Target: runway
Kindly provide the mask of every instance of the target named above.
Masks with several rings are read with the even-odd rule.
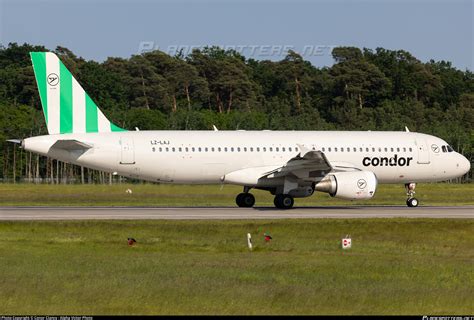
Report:
[[[474,219],[474,206],[440,207],[426,207],[410,208],[403,206],[348,206],[346,207],[302,207],[289,210],[279,210],[272,207],[241,208],[231,207],[157,207],[153,208],[147,207],[0,207],[0,220],[6,221],[11,220],[128,220],[148,219],[153,220],[236,220],[242,219],[246,220],[261,219],[320,219],[324,218],[335,219],[387,218],[431,218],[454,219]]]

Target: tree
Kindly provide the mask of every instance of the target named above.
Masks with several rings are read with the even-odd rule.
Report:
[[[353,54],[360,51],[347,48],[341,52],[337,51],[333,53],[335,60],[340,61],[332,67],[330,73],[334,79],[334,90],[333,95],[336,101],[342,102],[345,100],[357,100],[358,107],[362,109],[364,105],[368,105],[374,107],[384,98],[388,95],[391,85],[390,80],[373,64],[367,61],[362,55]],[[340,56],[337,54],[345,54]]]

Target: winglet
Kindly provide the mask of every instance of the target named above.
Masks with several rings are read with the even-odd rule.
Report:
[[[307,148],[304,145],[298,144],[297,145],[300,150],[300,156],[302,157],[307,153],[311,151],[311,150]]]
[[[410,132],[410,131],[407,126],[405,126],[405,130],[406,132]]]
[[[218,131],[217,127],[215,125],[211,126],[213,127],[213,131]]]

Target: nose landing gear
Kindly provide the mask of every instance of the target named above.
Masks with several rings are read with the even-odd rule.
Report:
[[[418,201],[419,200],[414,197],[416,184],[414,183],[408,183],[404,185],[407,191],[407,194],[408,198],[406,202],[406,203],[408,207],[417,207],[419,203]]]

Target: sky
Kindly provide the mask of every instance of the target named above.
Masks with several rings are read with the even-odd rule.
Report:
[[[461,70],[473,70],[474,62],[473,27],[473,0],[399,0],[332,0],[292,0],[240,0],[160,0],[156,1],[146,0],[80,0],[0,0],[0,43],[5,46],[10,42],[37,44],[52,49],[59,45],[69,48],[77,55],[89,60],[103,61],[110,56],[127,57],[156,48],[171,54],[181,49],[186,53],[197,47],[216,45],[237,50],[249,58],[279,60],[291,49],[301,54],[314,65],[319,67],[332,65],[331,49],[336,46],[354,46],[374,49],[378,47],[394,50],[402,49],[410,52],[421,61],[446,60]]]

